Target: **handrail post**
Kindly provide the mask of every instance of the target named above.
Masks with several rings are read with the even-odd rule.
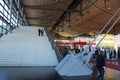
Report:
[[[55,43],[54,42],[53,38],[51,36],[48,32],[47,28],[45,26],[44,28],[45,30],[51,44],[53,50],[54,49],[55,50],[58,61],[59,63],[61,60],[61,58],[60,53]]]

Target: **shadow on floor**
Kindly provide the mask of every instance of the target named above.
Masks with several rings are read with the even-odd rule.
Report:
[[[46,67],[48,66],[41,67],[37,66],[39,67],[0,67],[0,80],[57,80],[57,75],[55,69],[54,68],[56,67]]]
[[[45,66],[39,67],[41,66],[31,67],[33,66],[29,67],[27,67],[21,66],[23,67],[17,66],[19,67],[0,67],[0,80],[59,80],[63,80],[60,78],[58,79],[58,77],[59,77],[54,68],[56,67],[53,66],[49,67]],[[105,73],[105,80],[120,80],[120,71],[115,70],[108,68],[107,69]],[[96,80],[96,78],[98,74],[97,68],[94,66],[92,67],[93,73],[91,76],[91,79],[89,80]]]

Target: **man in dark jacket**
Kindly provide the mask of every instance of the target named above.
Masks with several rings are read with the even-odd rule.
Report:
[[[39,37],[41,34],[41,29],[39,27],[38,32]]]
[[[101,50],[99,55],[97,55],[97,58],[96,63],[97,61],[96,65],[99,72],[99,77],[98,75],[97,80],[104,80],[105,67],[105,59],[104,52],[105,51]]]
[[[43,36],[44,32],[43,28],[41,31],[41,36]]]
[[[120,48],[118,48],[118,59],[120,59]]]

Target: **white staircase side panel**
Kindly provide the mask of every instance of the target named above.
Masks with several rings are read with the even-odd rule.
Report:
[[[73,67],[73,69],[66,75],[69,76],[78,76],[87,75],[91,75],[92,73],[92,71],[88,68],[79,62]]]
[[[66,57],[57,65],[55,69],[56,69],[56,70],[59,74],[61,76],[82,76],[91,75],[92,74],[92,70],[89,68],[84,64],[83,63],[81,59],[77,56],[71,55],[66,55],[68,56],[64,56]]]
[[[71,56],[74,56],[70,54],[69,54],[65,56],[64,59],[63,58],[60,62],[55,68],[56,71],[60,71],[58,70],[62,68],[63,65],[64,67],[64,65]]]
[[[75,65],[76,67],[77,61],[78,63],[77,59],[75,59],[72,55],[64,64],[59,70],[58,73],[63,76],[66,75],[72,70]]]

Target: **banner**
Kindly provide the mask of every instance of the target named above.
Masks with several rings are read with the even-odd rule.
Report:
[[[100,46],[109,46],[114,47],[114,35],[110,34],[107,34],[103,40],[99,45]],[[96,44],[97,43],[103,38],[105,34],[100,35],[96,40]]]

